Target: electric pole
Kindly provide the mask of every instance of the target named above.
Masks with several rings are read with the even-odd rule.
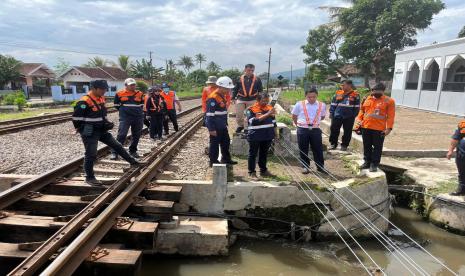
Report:
[[[288,89],[290,89],[290,84],[292,83],[293,79],[293,67],[291,63],[290,79],[289,86],[288,84]]]
[[[150,51],[149,52],[149,57],[150,73],[151,84],[152,86],[154,85],[153,74],[152,58],[152,53],[154,52]]]
[[[268,94],[269,90],[270,76],[270,72],[271,56],[271,47],[269,50],[268,66],[267,79],[267,84],[266,91]]]

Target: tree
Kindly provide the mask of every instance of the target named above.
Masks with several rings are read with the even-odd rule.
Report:
[[[14,57],[6,55],[0,55],[0,89],[3,89],[5,85],[9,83],[10,81],[14,81],[18,79],[20,76],[20,72],[21,62],[15,59]]]
[[[176,69],[176,65],[173,60],[169,59],[167,62],[166,67],[167,65],[166,71],[174,71]]]
[[[206,68],[208,72],[208,75],[218,75],[220,73],[221,69],[221,67],[213,61],[211,61],[207,66]]]
[[[207,71],[201,69],[197,69],[188,74],[187,78],[188,78],[189,81],[194,83],[197,85],[204,85],[208,77]]]
[[[60,57],[58,57],[57,60],[57,62],[54,67],[54,72],[56,76],[60,76],[64,73],[71,68],[70,62],[66,61],[64,58]]]
[[[465,27],[464,25],[458,34],[458,38],[462,38],[465,37]]]
[[[146,82],[145,81],[137,80],[136,83],[136,89],[142,91],[142,92],[146,92],[148,90],[148,86]]]
[[[331,72],[326,66],[322,65],[313,64],[308,67],[307,74],[304,79],[308,81],[311,83],[316,84],[320,84],[325,82],[330,74],[335,72],[333,71]]]
[[[85,67],[97,67],[112,66],[116,66],[116,65],[113,61],[102,58],[98,56],[96,56],[94,57],[89,59],[87,63],[82,65]]]
[[[341,35],[337,33],[337,31],[329,26],[325,25],[321,25],[315,29],[309,31],[307,39],[307,44],[301,47],[303,51],[307,56],[304,62],[309,64],[314,63],[319,65],[323,65],[329,68],[334,71],[336,71],[344,77],[348,77],[338,69],[344,64],[345,60],[341,56],[337,47],[341,39]]]
[[[184,55],[182,56],[181,56],[179,61],[178,64],[178,65],[182,66],[187,73],[189,73],[191,68],[194,66],[193,59],[191,57]]]
[[[126,72],[129,72],[131,68],[131,64],[130,57],[126,55],[120,55],[118,58],[118,66],[123,70]]]
[[[199,69],[202,69],[202,62],[206,62],[206,56],[200,53],[196,55],[195,56],[195,60],[198,65],[199,63]]]
[[[160,77],[160,73],[165,69],[161,67],[160,68],[156,68],[148,61],[144,59],[140,60],[142,61],[137,60],[131,65],[130,74],[132,76],[138,78],[142,78],[146,80],[150,80],[159,78]]]
[[[220,75],[222,76],[226,76],[230,77],[233,81],[235,83],[237,83],[239,81],[240,77],[242,74],[243,73],[236,68],[232,69],[230,69],[222,71]]]
[[[373,71],[377,82],[390,76],[389,68],[393,66],[396,52],[408,46],[414,46],[418,43],[415,37],[418,30],[422,30],[428,27],[431,23],[432,17],[444,8],[444,4],[439,0],[392,0],[388,1],[384,0],[361,0],[357,1],[353,1],[353,6],[349,8],[343,9],[337,17],[337,20],[342,27],[344,39],[340,48],[340,52],[345,58],[353,60],[359,69],[366,73]]]

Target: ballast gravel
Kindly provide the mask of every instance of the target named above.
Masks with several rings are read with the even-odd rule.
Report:
[[[80,157],[84,154],[84,150],[81,138],[75,132],[71,121],[30,129],[4,135],[0,135],[0,170],[15,165],[20,166],[12,173],[19,174],[40,174],[52,169],[57,166],[74,159]],[[182,101],[182,106],[184,110],[188,109],[200,104],[200,99]],[[115,123],[115,127],[112,131],[114,136],[118,127],[118,113],[112,113],[108,115],[109,120]],[[100,148],[105,145],[99,143]]]

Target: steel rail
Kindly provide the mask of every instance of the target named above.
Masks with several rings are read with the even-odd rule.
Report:
[[[77,214],[66,224],[45,242],[18,266],[7,275],[34,275],[49,259],[59,248],[63,246],[65,242],[72,238],[82,227],[94,215],[100,210],[113,198],[128,185],[132,179],[138,175],[142,170],[147,171],[143,166],[128,172],[121,178],[114,183]],[[146,161],[150,162],[156,159],[159,154],[169,145],[166,143],[148,156]],[[174,140],[178,138],[179,136],[184,137],[183,132],[187,129],[189,131],[192,127],[185,127],[169,139]],[[198,109],[199,107],[184,111],[189,113]],[[202,122],[200,114],[194,119]],[[189,126],[195,120],[190,120],[187,124]],[[110,228],[114,225],[114,221],[112,219]],[[193,125],[197,126],[198,122]],[[84,258],[88,256],[87,253]],[[131,201],[129,205],[133,202]]]
[[[117,217],[121,216],[124,212],[133,202],[135,197],[141,193],[145,188],[147,183],[151,181],[159,172],[158,169],[162,167],[180,147],[202,124],[203,120],[203,114],[201,114],[192,121],[192,125],[187,127],[185,131],[177,133],[174,143],[167,143],[162,146],[158,152],[163,152],[161,156],[157,154],[151,155],[152,163],[147,167],[143,169],[141,174],[137,177],[135,181],[128,185],[125,190],[116,197],[109,206],[102,211],[79,236],[74,239],[53,261],[40,275],[71,275],[88,256],[90,252],[94,249],[105,235],[113,226]]]
[[[36,177],[27,180],[11,188],[0,193],[0,209],[5,209],[10,205],[23,198],[31,191],[37,191],[59,178],[69,174],[77,170],[83,162],[84,156],[73,159],[65,163],[42,174]],[[102,156],[108,152],[110,148],[108,146],[104,146],[98,150],[98,157]],[[198,106],[193,108],[186,110],[178,114],[180,117],[190,113],[201,108]]]

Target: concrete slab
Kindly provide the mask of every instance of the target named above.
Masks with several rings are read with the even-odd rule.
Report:
[[[227,220],[214,218],[194,217],[180,217],[179,227],[172,229],[159,229],[157,235],[155,251],[154,253],[167,254],[175,254],[195,256],[226,255],[228,254],[229,237],[228,236],[228,225]]]
[[[429,207],[429,217],[430,221],[438,225],[443,228],[457,232],[461,234],[465,234],[465,212],[462,211],[465,205],[465,197],[461,196],[453,196],[446,194],[440,194],[433,201]]]

